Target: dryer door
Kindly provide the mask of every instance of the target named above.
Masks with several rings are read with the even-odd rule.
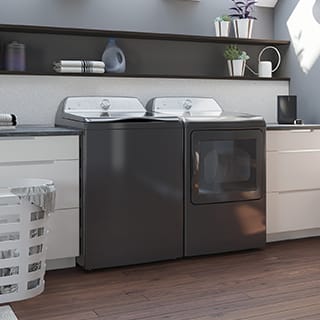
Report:
[[[261,199],[264,189],[264,163],[265,159],[264,152],[264,135],[263,131],[255,129],[255,130],[231,130],[194,131],[191,135],[192,168],[191,177],[191,184],[192,188],[191,195],[192,203],[198,204]]]

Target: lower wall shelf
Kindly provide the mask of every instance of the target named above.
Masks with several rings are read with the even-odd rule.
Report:
[[[9,75],[32,76],[56,76],[79,77],[106,77],[129,78],[159,78],[182,79],[196,79],[231,80],[242,80],[265,81],[290,81],[290,77],[276,77],[270,78],[248,77],[236,77],[222,76],[198,75],[179,75],[157,74],[135,74],[125,73],[121,74],[107,73],[103,74],[81,73],[64,73],[42,72],[17,72],[5,71],[1,70],[0,75]]]

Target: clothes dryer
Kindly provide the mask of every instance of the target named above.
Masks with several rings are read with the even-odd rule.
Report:
[[[183,121],[184,133],[184,256],[192,256],[264,247],[266,238],[265,146],[265,122],[262,117],[248,114],[224,112],[215,100],[211,98],[185,97],[160,97],[150,101],[147,106],[148,113],[156,117],[166,115],[177,116]]]

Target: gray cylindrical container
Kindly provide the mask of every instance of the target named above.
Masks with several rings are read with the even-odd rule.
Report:
[[[6,60],[5,58],[6,66],[6,70],[11,71],[25,71],[26,69],[26,63],[25,46],[24,44],[14,41],[10,43],[9,43],[6,48]]]

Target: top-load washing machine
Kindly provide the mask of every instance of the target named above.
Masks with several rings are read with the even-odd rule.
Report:
[[[177,116],[183,121],[184,129],[184,256],[191,256],[262,247],[265,245],[266,233],[265,159],[265,122],[262,117],[246,114],[224,112],[215,100],[211,98],[181,97],[159,97],[150,101],[147,106],[148,113],[156,118],[165,115]]]
[[[174,116],[155,119],[146,115],[144,108],[137,99],[121,97],[68,97],[61,104],[56,115],[56,124],[69,127],[82,129],[80,148],[81,207],[80,222],[80,256],[77,262],[87,270],[178,258],[183,256],[183,133],[181,120]]]

